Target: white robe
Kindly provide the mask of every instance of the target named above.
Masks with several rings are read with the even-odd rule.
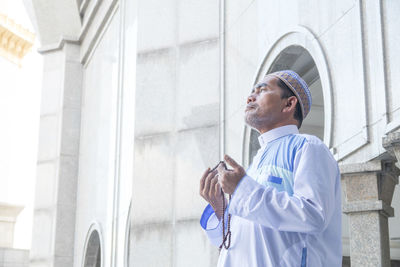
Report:
[[[229,250],[222,248],[217,266],[235,267],[258,266],[269,267],[297,267],[302,266],[320,267],[341,266],[342,262],[341,227],[341,196],[340,175],[337,163],[328,149],[321,140],[314,136],[299,134],[296,126],[288,125],[271,130],[259,137],[261,147],[248,170],[237,186],[225,214],[227,222],[227,211],[232,215],[231,224],[231,245]],[[209,204],[204,211],[200,222],[209,239],[216,247],[222,243],[222,223],[217,218]]]

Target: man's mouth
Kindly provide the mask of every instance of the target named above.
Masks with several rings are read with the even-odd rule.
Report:
[[[255,109],[256,107],[256,106],[251,104],[247,104],[245,111],[247,111],[251,109]]]

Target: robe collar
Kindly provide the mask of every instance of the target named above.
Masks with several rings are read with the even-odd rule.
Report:
[[[297,134],[299,133],[298,129],[296,125],[287,125],[276,128],[275,128],[259,136],[258,138],[260,146],[263,147],[267,145],[270,142],[278,138],[291,134]]]

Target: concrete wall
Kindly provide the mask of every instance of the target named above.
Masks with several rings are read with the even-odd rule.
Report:
[[[202,172],[208,167],[216,163],[219,157],[218,125],[219,117],[219,16],[218,1],[139,1],[138,16],[138,49],[136,95],[135,140],[135,153],[132,200],[131,253],[130,257],[132,265],[151,266],[215,266],[217,248],[211,248],[199,226],[199,216],[206,204],[198,194],[199,179]]]

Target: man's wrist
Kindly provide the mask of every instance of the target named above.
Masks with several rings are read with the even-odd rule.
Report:
[[[223,215],[223,209],[222,207],[218,207],[211,205],[219,221],[222,217]]]
[[[238,189],[240,185],[243,181],[244,180],[247,178],[248,178],[248,176],[246,172],[243,177],[239,180],[233,192],[232,193],[232,199]]]

